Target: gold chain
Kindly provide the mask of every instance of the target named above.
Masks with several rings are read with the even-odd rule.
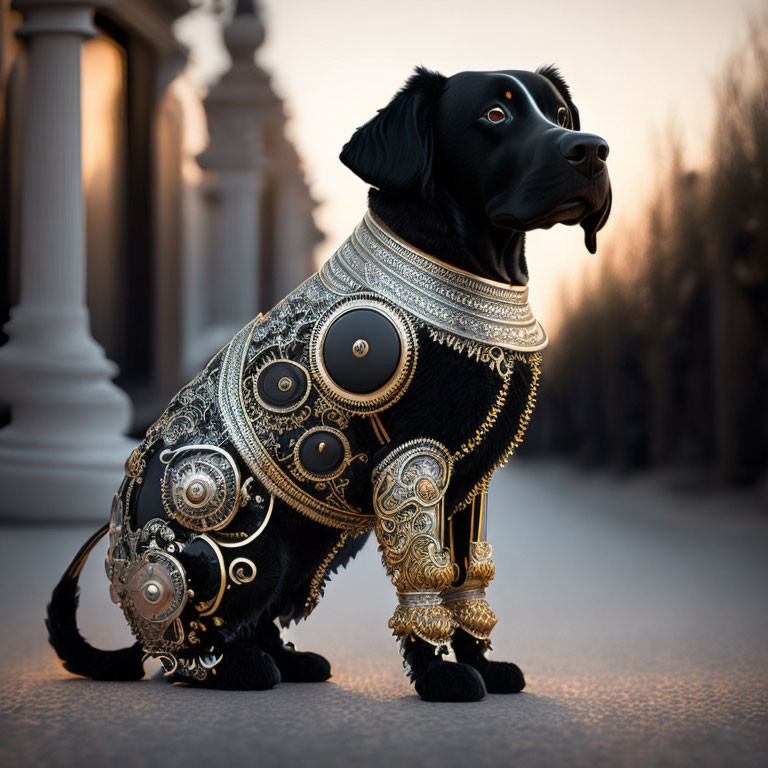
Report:
[[[511,374],[507,374],[503,379],[501,388],[497,394],[493,404],[482,423],[476,430],[474,436],[465,441],[452,455],[452,459],[454,463],[472,452],[482,441],[496,422],[502,410],[507,398],[511,381]]]
[[[504,452],[494,465],[488,470],[474,486],[467,495],[452,511],[452,515],[467,507],[477,495],[487,489],[491,478],[495,471],[506,464],[512,454],[522,442],[525,433],[531,418],[535,405],[541,372],[541,353],[537,352],[530,355],[530,362],[532,374],[531,387],[527,398],[525,407],[519,422],[517,431]]]
[[[305,603],[305,611],[304,618],[307,618],[317,605],[326,572],[332,561],[336,555],[345,544],[350,536],[349,531],[343,531],[338,541],[331,551],[324,558],[311,580],[309,593]]]

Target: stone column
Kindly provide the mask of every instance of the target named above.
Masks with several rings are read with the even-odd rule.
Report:
[[[97,32],[91,22],[91,8],[81,0],[15,0],[14,7],[24,13],[24,23],[17,33],[28,42],[28,78],[22,180],[21,217],[21,274],[20,299],[5,330],[11,339],[0,351],[0,397],[12,404],[11,424],[0,431],[0,515],[8,519],[107,519],[111,497],[120,483],[123,464],[133,444],[122,436],[130,423],[131,409],[128,397],[109,380],[118,372],[91,335],[85,301],[85,231],[81,157],[81,42]]]
[[[273,281],[274,300],[276,301],[291,291],[318,268],[313,259],[314,248],[323,240],[323,235],[314,223],[313,212],[316,204],[310,195],[297,158],[293,162],[281,166],[286,170],[275,180],[276,192],[274,246],[273,258],[275,262]]]
[[[269,110],[276,102],[267,74],[254,62],[254,53],[264,38],[264,29],[251,0],[238,0],[233,17],[224,30],[224,41],[232,59],[232,67],[211,90],[204,102],[210,137],[209,146],[197,159],[205,174],[209,200],[216,202],[208,208],[213,247],[208,256],[208,274],[210,278],[205,287],[209,314],[205,333],[207,354],[214,352],[263,307],[259,306],[260,250],[261,229],[259,211],[265,168],[264,145],[264,123]]]

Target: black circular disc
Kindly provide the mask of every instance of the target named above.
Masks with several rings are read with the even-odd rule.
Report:
[[[301,464],[308,473],[319,476],[332,475],[343,463],[345,456],[345,447],[339,436],[330,431],[318,430],[307,435],[302,441],[298,451],[298,457]]]
[[[286,409],[302,400],[307,390],[308,379],[304,370],[300,367],[285,361],[275,361],[264,367],[259,373],[257,381],[257,389],[259,397],[268,406],[280,409]]]
[[[322,350],[323,362],[328,374],[339,387],[351,393],[362,395],[374,392],[384,386],[396,372],[402,353],[402,344],[396,328],[390,319],[381,312],[366,307],[347,311],[332,323],[325,336]]]

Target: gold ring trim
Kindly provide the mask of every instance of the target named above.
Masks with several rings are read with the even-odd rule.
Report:
[[[250,426],[245,426],[237,415],[245,412],[240,383],[241,372],[244,367],[249,342],[255,326],[264,319],[258,316],[243,328],[228,345],[222,361],[219,382],[219,404],[224,425],[242,459],[246,462],[250,471],[264,486],[271,493],[304,515],[322,524],[359,533],[370,530],[373,524],[372,517],[320,501],[302,489],[283,474]]]
[[[417,337],[411,320],[395,306],[374,293],[359,293],[345,297],[328,309],[319,319],[313,329],[310,342],[310,366],[313,380],[324,395],[350,412],[365,415],[378,412],[390,407],[403,395],[415,372],[418,353]],[[394,326],[401,343],[401,353],[397,368],[388,381],[374,392],[360,395],[344,389],[335,382],[325,366],[322,349],[328,331],[335,321],[348,312],[363,308],[378,312],[386,317]]]
[[[304,478],[313,481],[325,481],[333,479],[340,476],[344,472],[352,458],[351,448],[349,442],[344,433],[335,428],[323,425],[319,425],[308,430],[301,436],[294,447],[293,452],[294,466],[297,473]],[[312,434],[320,431],[332,433],[339,438],[343,446],[344,452],[344,458],[338,467],[328,474],[316,474],[306,469],[301,462],[299,454],[301,446],[306,439]]]
[[[226,571],[223,556],[216,542],[205,534],[199,534],[197,538],[200,538],[210,545],[216,555],[220,569],[220,585],[218,593],[210,607],[203,609],[200,613],[200,617],[212,615],[218,609],[224,594],[226,587]]]
[[[285,358],[276,358],[265,361],[258,369],[253,380],[253,393],[256,400],[265,410],[276,413],[288,413],[298,409],[306,402],[311,391],[311,386],[310,373],[304,365],[293,360]],[[306,387],[305,391],[300,399],[286,407],[281,407],[270,404],[263,400],[259,393],[258,386],[259,378],[266,369],[272,365],[280,362],[290,364],[301,370],[304,374],[306,383]]]
[[[266,515],[264,520],[255,532],[243,540],[234,542],[225,542],[217,540],[214,540],[219,547],[232,548],[237,548],[245,546],[249,544],[261,535],[266,528],[272,514],[274,507],[275,498],[273,494],[270,494],[270,501]]]

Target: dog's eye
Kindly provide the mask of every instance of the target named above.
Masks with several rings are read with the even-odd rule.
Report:
[[[505,111],[497,106],[492,108],[487,112],[485,116],[488,121],[492,123],[498,123],[506,119],[507,116]]]
[[[567,127],[569,124],[569,114],[567,108],[563,107],[559,107],[557,113],[557,124],[561,127]]]

